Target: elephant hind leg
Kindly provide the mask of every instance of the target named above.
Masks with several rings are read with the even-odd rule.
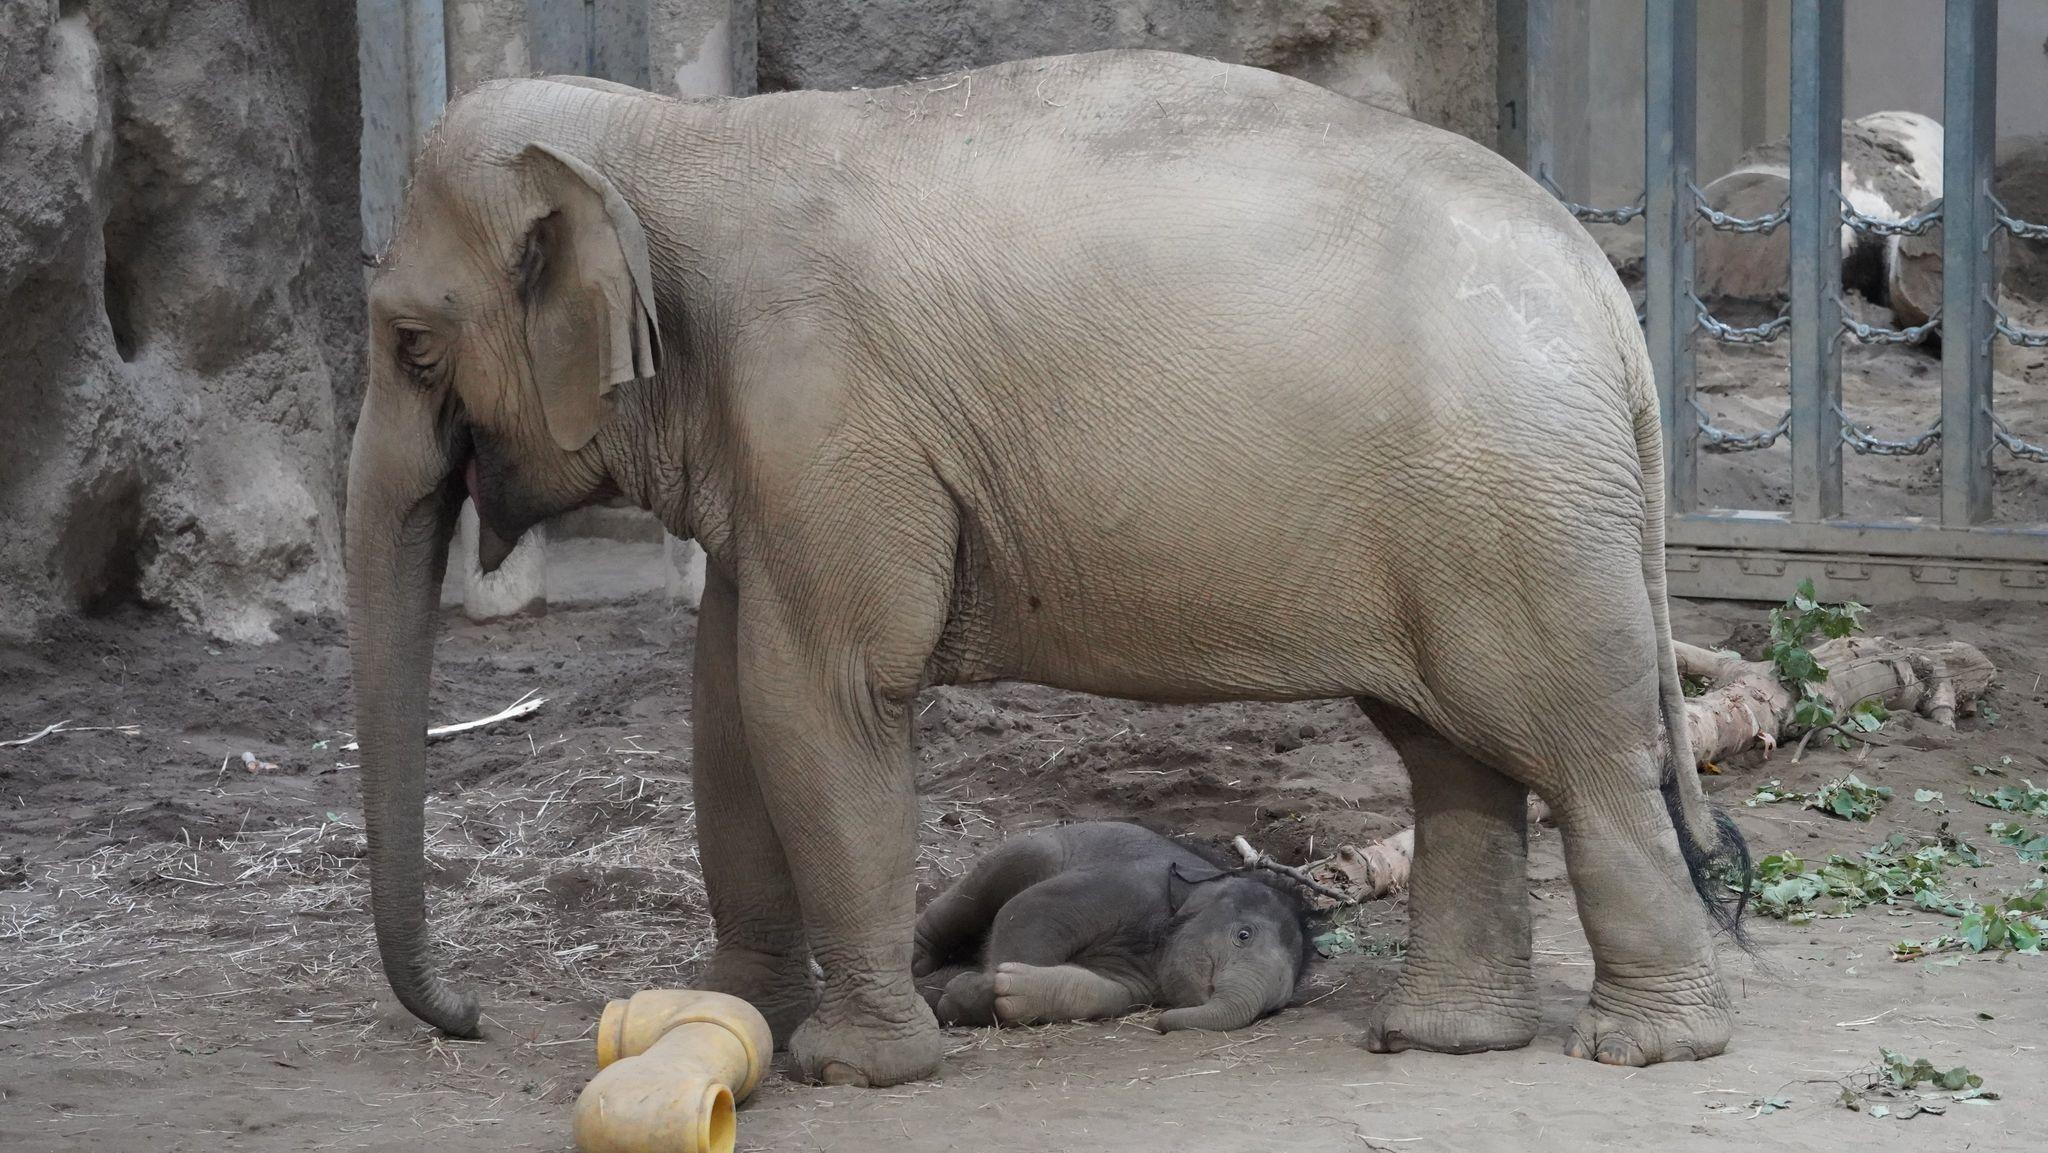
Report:
[[[1006,841],[980,859],[966,875],[930,901],[916,921],[912,973],[921,979],[928,973],[975,957],[984,946],[997,913],[1015,896],[1057,872],[1061,856],[1050,831]]]
[[[1416,820],[1415,852],[1410,879],[1410,930],[1405,962],[1394,990],[1375,1007],[1363,1044],[1375,1053],[1413,1049],[1458,1053],[1522,1047],[1535,1036],[1539,1012],[1531,962],[1531,921],[1527,887],[1526,788],[1467,754],[1411,714],[1376,702],[1361,701],[1368,715],[1397,750],[1410,777]]]
[[[1630,757],[1617,754],[1551,801],[1562,833],[1578,909],[1595,961],[1594,986],[1565,1047],[1566,1054],[1611,1064],[1639,1066],[1672,1060],[1701,1059],[1725,1050],[1733,1019],[1713,950],[1708,919],[1703,914],[1658,785],[1659,770],[1654,753],[1646,749]]]

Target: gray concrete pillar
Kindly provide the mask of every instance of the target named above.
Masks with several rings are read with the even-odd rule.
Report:
[[[444,0],[447,84],[450,97],[460,94],[487,80],[528,76],[531,72],[527,26],[527,7],[524,0]]]
[[[443,0],[447,92],[451,99],[487,80],[526,76],[531,73],[526,0]],[[547,535],[545,523],[531,527],[496,573],[483,574],[477,559],[477,515],[472,502],[463,502],[457,544],[451,560],[463,574],[463,610],[468,619],[478,621],[545,612],[547,605]]]
[[[686,96],[723,96],[736,94],[734,55],[735,34],[733,0],[648,0],[647,55],[652,90]]]
[[[734,0],[648,0],[647,51],[651,87],[656,91],[684,96],[729,96],[740,90],[736,82]],[[695,607],[700,602],[704,581],[705,556],[698,544],[665,533],[666,585],[670,601]]]

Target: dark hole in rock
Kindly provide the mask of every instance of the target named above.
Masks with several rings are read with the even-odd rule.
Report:
[[[101,475],[76,502],[60,536],[56,559],[73,600],[87,616],[105,615],[125,604],[140,603],[141,576],[156,548],[143,531],[143,488],[141,478],[132,468]]]

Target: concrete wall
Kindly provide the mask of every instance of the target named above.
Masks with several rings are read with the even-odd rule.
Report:
[[[761,89],[873,87],[1016,58],[1113,48],[1171,49],[1266,67],[1307,79],[1361,100],[1452,129],[1490,145],[1494,138],[1494,0],[1057,0],[757,0]]]
[[[1790,0],[1698,0],[1698,168],[1701,184],[1728,170],[1742,150],[1788,132]],[[1848,119],[1891,108],[1941,117],[1943,5],[1935,0],[1851,0],[1845,6],[1844,110]],[[1590,187],[1565,189],[1575,198],[1618,204],[1632,199],[1642,187],[1643,77],[1643,6],[1639,0],[1591,0],[1586,62],[1589,72]],[[2000,6],[1998,128],[2003,148],[2022,137],[2048,134],[2048,1],[2008,0]]]

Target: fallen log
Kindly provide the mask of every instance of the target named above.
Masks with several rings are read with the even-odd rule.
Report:
[[[1840,718],[1861,703],[1872,700],[1891,712],[1916,712],[1950,729],[1959,713],[1968,715],[1994,675],[1995,669],[1982,652],[1967,643],[1955,642],[1917,649],[1882,638],[1849,637],[1828,641],[1812,649],[1815,660],[1828,672],[1827,678],[1812,687]],[[1792,729],[1799,695],[1778,677],[1776,667],[1768,661],[1746,661],[1738,655],[1675,642],[1681,676],[1706,678],[1709,690],[1687,701],[1688,736],[1696,762],[1712,765],[1760,745],[1771,748]]]
[[[1890,712],[1915,712],[1951,729],[1957,716],[1971,713],[1996,672],[1992,662],[1973,646],[1957,641],[1919,649],[1882,638],[1850,637],[1828,641],[1810,650],[1828,675],[1814,689],[1839,717],[1846,718],[1857,704],[1874,700]],[[1748,661],[1738,654],[1674,643],[1681,676],[1706,679],[1708,690],[1687,700],[1687,728],[1695,762],[1718,773],[1717,763],[1760,746],[1767,753],[1792,732],[1799,695],[1781,680],[1772,661]],[[1361,847],[1348,845],[1298,871],[1313,881],[1311,905],[1322,911],[1375,899],[1405,888],[1414,848],[1413,827]],[[1548,821],[1549,811],[1541,798],[1530,796],[1530,822]]]
[[[1882,111],[1843,123],[1840,192],[1856,211],[1888,223],[1899,223],[1942,196],[1943,126],[1927,117],[1910,112]],[[1763,302],[1781,300],[1789,294],[1789,228],[1781,226],[1763,235],[1707,229],[1703,220],[1697,234],[1695,288],[1702,299],[1731,298]],[[1739,157],[1733,168],[1700,190],[1707,207],[1737,218],[1766,218],[1785,206],[1789,192],[1789,142],[1781,139],[1754,147]],[[1885,304],[1887,274],[1893,266],[1897,239],[1842,227],[1843,284],[1871,300]]]

